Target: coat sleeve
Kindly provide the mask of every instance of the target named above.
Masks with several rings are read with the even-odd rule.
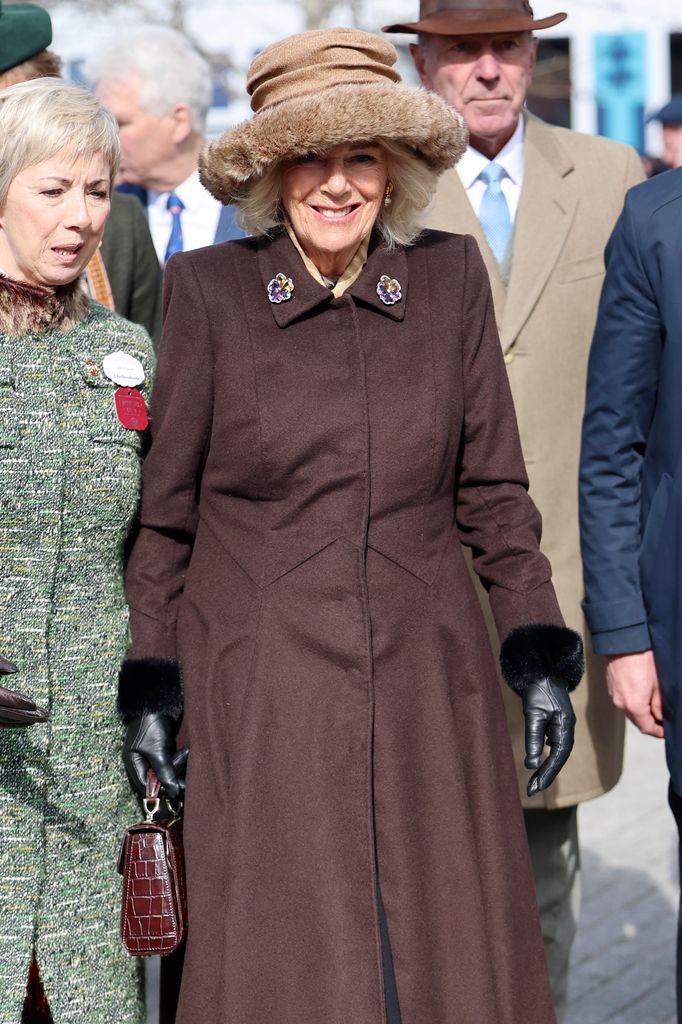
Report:
[[[131,645],[128,660],[165,661],[176,658],[175,619],[198,522],[198,496],[212,422],[214,365],[209,322],[197,276],[188,253],[171,259],[166,270],[164,301],[164,329],[151,404],[151,447],[144,464],[139,529],[131,550],[126,575],[126,593],[130,608]]]
[[[472,564],[488,593],[500,640],[504,641],[511,631],[528,624],[559,625],[563,622],[552,584],[550,564],[540,550],[541,518],[528,493],[528,484],[510,388],[495,324],[490,287],[480,252],[473,238],[467,238],[462,330],[463,345],[464,426],[457,474],[456,519],[461,541],[472,550]]]
[[[655,407],[663,335],[657,302],[641,258],[640,241],[633,199],[631,193],[606,249],[606,274],[589,361],[580,468],[580,521],[585,590],[584,609],[596,654],[625,653],[647,649],[651,646],[639,572],[639,553],[641,538],[641,480],[648,435]]]

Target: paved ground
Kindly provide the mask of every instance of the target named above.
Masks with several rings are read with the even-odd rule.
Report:
[[[677,880],[676,830],[666,802],[667,779],[662,742],[641,735],[634,727],[628,726],[624,775],[618,785],[609,795],[581,806],[579,821],[582,848],[583,900],[578,934],[574,948],[569,993],[569,1006],[565,1024],[676,1024],[674,993],[674,950],[676,930]]]
[[[640,735],[634,727],[628,727],[625,768],[621,782],[610,794],[580,807],[583,878],[583,903],[570,980],[568,1010],[564,1024],[677,1024],[674,999],[674,956],[677,890],[676,833],[666,801],[667,778],[662,742]],[[152,960],[149,975],[149,1024],[156,1024],[155,965]]]

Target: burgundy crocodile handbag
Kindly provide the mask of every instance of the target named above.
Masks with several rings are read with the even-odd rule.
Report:
[[[153,820],[159,806],[159,782],[151,768],[147,778],[147,793],[144,802],[146,820],[130,827],[125,832],[118,865],[123,881],[120,933],[123,945],[129,954],[136,956],[167,955],[175,951],[184,939],[186,924],[186,901],[182,839],[182,822],[176,814],[169,820]]]

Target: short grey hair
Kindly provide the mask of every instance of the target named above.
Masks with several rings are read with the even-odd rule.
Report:
[[[55,78],[44,78],[16,84],[0,91],[0,207],[4,206],[11,183],[22,170],[49,159],[64,148],[76,158],[90,158],[101,152],[110,170],[110,182],[112,186],[118,170],[120,147],[117,124],[113,116],[92,93],[78,85]]]
[[[113,41],[105,44],[90,56],[84,67],[85,77],[97,85],[101,82],[123,82],[137,78],[140,82],[139,104],[149,113],[161,118],[175,103],[187,104],[191,111],[193,128],[198,134],[203,135],[212,98],[211,67],[184,35],[173,29],[162,26],[142,25],[117,35]]]
[[[384,149],[387,160],[388,177],[393,187],[389,206],[382,205],[375,225],[388,248],[392,249],[399,245],[411,245],[423,230],[419,215],[430,204],[436,189],[438,174],[410,149],[396,141],[380,138],[373,141]],[[248,190],[233,199],[238,210],[237,221],[251,235],[262,236],[271,234],[282,225],[284,217],[281,205],[281,185],[280,166],[275,166],[250,186]]]

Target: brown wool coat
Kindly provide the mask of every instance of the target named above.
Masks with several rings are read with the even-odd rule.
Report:
[[[615,786],[622,769],[624,718],[610,700],[606,686],[603,659],[593,655],[580,604],[583,590],[578,528],[578,462],[588,356],[604,272],[603,250],[621,209],[626,190],[644,178],[641,162],[634,149],[613,141],[552,126],[528,115],[524,139],[524,178],[515,226],[511,275],[508,289],[455,169],[441,176],[435,201],[428,215],[428,227],[472,234],[478,241],[490,278],[499,332],[513,396],[532,497],[543,517],[542,547],[552,566],[554,584],[565,621],[584,635],[587,673],[572,698],[577,718],[575,747],[568,763],[553,786],[529,799],[524,795],[528,774],[524,767],[524,724],[518,700],[503,686],[522,799],[527,807],[562,807],[598,796]]]
[[[189,939],[177,1024],[382,1024],[384,1013],[376,896],[377,863],[394,957],[402,1024],[554,1024],[527,851],[496,668],[460,541],[475,548],[475,566],[487,582],[500,633],[527,622],[561,622],[546,560],[538,551],[539,518],[526,492],[525,471],[483,263],[473,239],[431,232],[414,248],[387,253],[375,244],[361,276],[339,300],[310,278],[289,239],[244,240],[173,257],[167,269],[166,322],[152,406],[154,435],[143,483],[142,527],[130,561],[127,589],[132,611],[132,658],[178,656],[185,678],[185,714],[180,738],[190,744],[185,826],[189,895]],[[294,280],[293,298],[276,306],[268,301],[266,285],[280,271]],[[383,273],[401,282],[402,300],[384,306],[375,289]]]

